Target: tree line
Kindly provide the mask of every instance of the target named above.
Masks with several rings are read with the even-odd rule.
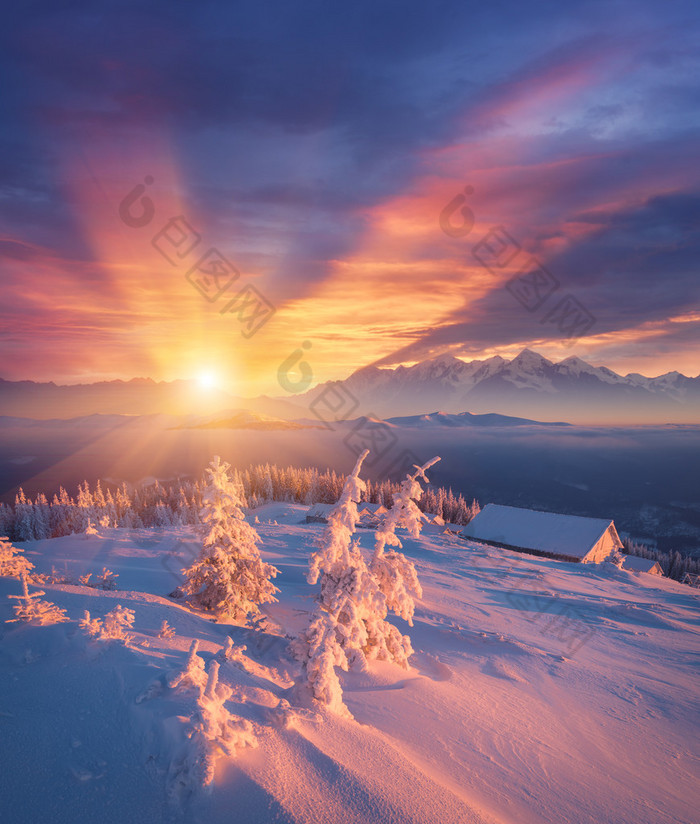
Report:
[[[39,493],[33,501],[19,488],[14,505],[0,504],[0,534],[19,542],[83,533],[91,527],[134,529],[199,524],[204,485],[202,481],[186,479],[171,483],[156,482],[147,485],[133,486],[127,484],[103,486],[99,479],[92,489],[87,481],[79,484],[76,496],[71,496],[62,485],[50,502],[44,493]],[[232,470],[232,480],[243,489],[245,508],[252,510],[267,502],[282,501],[311,505],[318,503],[337,503],[346,478],[331,470],[321,471],[315,468],[280,467],[266,463],[240,470]],[[475,498],[469,505],[464,497],[442,487],[429,487],[418,504],[423,512],[440,515],[447,522],[465,526],[481,509]],[[363,502],[381,504],[390,509],[402,483],[387,481],[367,482],[362,494]]]

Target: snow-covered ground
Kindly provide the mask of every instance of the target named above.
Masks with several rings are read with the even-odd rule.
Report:
[[[4,622],[13,616],[9,595],[22,591],[18,580],[0,578],[0,818],[3,824],[190,821],[195,822],[303,822],[307,824],[460,824],[469,822],[655,824],[697,821],[699,804],[698,687],[700,640],[700,593],[675,582],[613,567],[562,563],[468,543],[430,526],[418,541],[402,537],[405,554],[415,561],[424,590],[412,629],[397,621],[417,649],[408,672],[390,664],[373,664],[370,673],[342,673],[344,699],[355,720],[344,720],[312,706],[295,707],[293,685],[299,669],[288,653],[286,637],[306,626],[316,590],[305,582],[309,554],[323,525],[303,523],[306,507],[273,503],[257,510],[264,559],[278,567],[279,602],[263,608],[269,624],[258,632],[213,622],[166,597],[181,581],[178,571],[198,549],[191,530],[100,530],[99,536],[73,536],[22,545],[39,572],[75,577],[107,567],[119,575],[116,592],[71,585],[42,585],[47,598],[66,610],[71,621],[43,628]],[[235,737],[244,728],[246,719],[258,745],[220,753],[210,789],[201,789],[202,743],[214,720]],[[169,686],[184,668],[193,638],[208,672],[219,655],[219,697],[203,707],[196,690]],[[89,640],[77,624],[86,610],[99,619],[120,604],[136,612],[131,642]],[[219,653],[229,635],[238,651],[228,661]],[[362,547],[372,548],[373,532],[359,530]],[[158,637],[164,619],[176,630],[171,638]],[[225,737],[207,742],[212,756]]]

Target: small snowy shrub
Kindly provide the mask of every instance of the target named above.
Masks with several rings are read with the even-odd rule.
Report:
[[[279,572],[275,567],[262,561],[257,545],[261,539],[255,529],[247,523],[242,509],[243,501],[242,488],[228,477],[230,465],[216,456],[207,470],[208,484],[202,495],[202,507],[200,515],[203,544],[198,560],[183,572],[186,580],[182,590],[196,607],[213,612],[220,621],[241,620],[260,614],[259,604],[275,601],[274,593],[278,591],[271,581]]]
[[[225,707],[225,702],[231,697],[231,688],[218,683],[219,663],[212,659],[206,678],[206,683],[197,700],[197,709],[191,718],[187,733],[188,743],[186,756],[180,759],[175,774],[169,775],[169,784],[177,787],[181,795],[184,790],[191,793],[202,787],[209,787],[214,780],[216,760],[222,755],[234,757],[239,749],[258,746],[251,722],[232,715]]]
[[[88,637],[95,638],[99,635],[103,627],[102,621],[98,619],[92,619],[89,611],[85,610],[83,618],[79,623],[79,626]]]
[[[16,622],[21,621],[43,626],[68,621],[65,611],[54,604],[40,599],[46,593],[40,589],[31,595],[28,590],[27,574],[22,574],[21,578],[23,591],[23,595],[9,595],[8,597],[20,602],[13,607],[16,616],[13,620],[8,618],[7,622]]]
[[[116,581],[118,574],[113,572],[105,567],[103,567],[101,575],[96,577],[96,583],[91,586],[105,590],[117,590]]]
[[[133,637],[125,631],[132,628],[135,620],[135,612],[118,604],[117,607],[106,615],[104,621],[104,630],[100,637],[103,640],[120,640],[127,644]]]
[[[127,629],[132,629],[135,618],[135,612],[118,604],[115,609],[106,614],[103,622],[99,619],[91,619],[89,611],[85,611],[84,616],[79,625],[88,636],[100,640],[118,640],[128,644],[134,637],[127,633]]]
[[[217,659],[222,662],[229,660],[242,661],[243,654],[248,648],[244,645],[237,647],[234,646],[233,639],[229,636],[227,636],[225,644],[217,654]]]
[[[20,578],[34,569],[34,565],[25,557],[22,549],[13,545],[6,537],[0,535],[0,577],[11,577]]]
[[[168,624],[167,620],[163,620],[157,636],[160,638],[167,639],[172,638],[175,634],[175,629]]]
[[[181,689],[192,688],[199,689],[204,688],[206,682],[206,678],[203,659],[197,654],[199,641],[195,638],[191,644],[188,655],[188,658],[184,670],[180,670],[170,673],[167,679],[168,686],[172,689],[180,688]]]

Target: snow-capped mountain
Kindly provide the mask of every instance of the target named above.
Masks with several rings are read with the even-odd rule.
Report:
[[[322,384],[295,400],[312,404],[330,386],[342,386],[346,396],[357,401],[355,409],[349,411],[354,418],[357,414],[372,414],[384,418],[401,415],[418,415],[426,413],[426,407],[452,413],[470,412],[489,412],[546,420],[565,420],[579,422],[693,423],[700,421],[700,376],[693,378],[674,372],[651,378],[636,374],[620,375],[606,367],[595,367],[577,357],[569,357],[559,362],[554,362],[526,348],[511,361],[498,356],[484,360],[464,361],[447,354],[411,366],[392,369],[369,366],[358,370],[343,381]]]
[[[530,419],[490,413],[476,415],[466,412],[453,414],[441,411],[420,415],[389,418],[383,422],[389,425],[422,429],[428,429],[449,427],[453,428],[474,427],[485,427],[550,426],[571,426],[565,422],[551,422],[543,423]]]

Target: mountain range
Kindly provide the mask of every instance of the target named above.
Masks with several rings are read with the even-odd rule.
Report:
[[[362,367],[344,380],[325,382],[302,394],[273,397],[241,398],[219,390],[204,391],[193,381],[158,382],[142,378],[67,386],[29,381],[12,382],[0,379],[0,415],[45,419],[70,418],[93,414],[129,414],[205,415],[236,409],[285,420],[353,418],[372,416],[384,419],[425,415],[431,409],[454,415],[487,413],[545,421],[566,421],[576,423],[700,423],[700,376],[688,377],[674,371],[654,378],[632,373],[623,376],[606,367],[596,367],[575,356],[555,363],[527,348],[511,360],[496,356],[483,360],[465,361],[447,354],[409,366],[392,368]],[[463,419],[460,424],[478,425],[478,421]],[[459,424],[444,418],[442,425]]]
[[[119,380],[73,385],[58,385],[52,382],[14,381],[0,380],[0,415],[39,419],[66,419],[98,414],[137,415],[165,414],[170,415],[208,415],[234,409],[239,411],[243,409],[263,415],[290,420],[303,416],[306,410],[285,399],[274,399],[263,396],[253,399],[240,398],[218,389],[208,388],[205,392],[197,381],[181,380],[169,382],[153,380],[149,378],[135,378],[128,381]]]
[[[444,355],[409,366],[399,366],[393,369],[370,366],[359,369],[343,381],[330,381],[294,398],[295,403],[318,409],[323,405],[324,397],[343,397],[353,416],[364,414],[383,418],[424,414],[427,407],[457,414],[468,408],[472,413],[496,413],[548,421],[563,420],[581,423],[700,423],[700,376],[689,378],[675,371],[653,378],[634,373],[622,376],[604,366],[595,367],[575,356],[555,363],[526,348],[510,361],[499,356],[483,360],[465,361],[449,355]]]

